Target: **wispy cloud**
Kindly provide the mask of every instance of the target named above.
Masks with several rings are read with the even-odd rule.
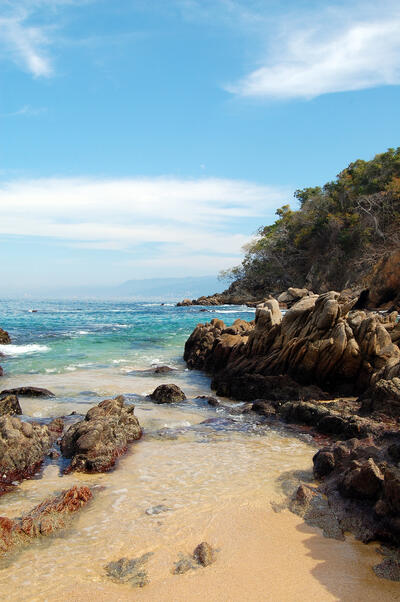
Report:
[[[117,250],[130,252],[146,245],[152,245],[154,261],[182,264],[182,260],[194,255],[207,256],[210,263],[213,259],[226,267],[232,263],[232,258],[240,255],[242,245],[247,242],[250,233],[241,225],[243,218],[259,217],[273,214],[274,210],[289,195],[287,190],[258,185],[250,182],[210,178],[191,180],[163,177],[151,179],[43,179],[31,181],[11,181],[0,186],[0,235],[39,237],[57,239],[65,244],[87,249]]]
[[[299,14],[294,18],[292,13],[276,27],[274,32],[269,29],[264,34],[268,40],[268,50],[262,64],[238,82],[226,87],[229,91],[240,96],[277,99],[298,98],[313,98],[323,94],[366,89],[375,87],[400,84],[400,5],[390,0],[382,3],[346,4],[342,9],[331,4],[313,13]]]
[[[46,107],[35,108],[30,105],[25,105],[17,110],[6,113],[0,113],[0,118],[10,117],[27,116],[37,116],[47,111]]]

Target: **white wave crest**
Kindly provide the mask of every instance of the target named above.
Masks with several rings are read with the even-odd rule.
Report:
[[[50,349],[47,345],[31,344],[21,345],[9,344],[6,345],[0,345],[0,353],[1,353],[7,356],[12,356],[24,354],[40,353],[49,351]]]

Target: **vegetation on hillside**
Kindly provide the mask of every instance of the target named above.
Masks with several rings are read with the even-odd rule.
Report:
[[[235,287],[246,289],[256,295],[273,290],[282,290],[290,286],[307,286],[317,291],[329,288],[341,288],[360,282],[375,262],[387,252],[400,247],[400,147],[377,155],[370,161],[358,160],[352,163],[338,175],[335,180],[327,183],[322,187],[314,187],[297,190],[294,195],[300,205],[299,210],[292,210],[289,205],[284,205],[276,212],[277,220],[271,225],[260,228],[255,239],[244,249],[245,256],[241,265],[221,273],[221,277],[235,281]]]

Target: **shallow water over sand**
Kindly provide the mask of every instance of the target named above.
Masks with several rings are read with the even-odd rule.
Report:
[[[28,511],[45,498],[73,485],[87,484],[94,492],[93,500],[74,517],[70,528],[55,536],[37,540],[31,546],[9,554],[0,561],[0,598],[6,600],[137,600],[183,602],[207,599],[211,601],[274,600],[400,600],[400,585],[379,580],[369,568],[380,560],[372,546],[329,540],[287,511],[274,513],[270,502],[283,500],[283,489],[295,487],[296,478],[310,475],[315,448],[307,435],[297,436],[283,428],[271,428],[257,419],[230,414],[228,410],[211,408],[204,400],[192,399],[199,395],[210,395],[209,380],[205,375],[187,371],[181,359],[183,334],[170,339],[173,330],[167,308],[164,318],[159,316],[159,327],[149,338],[158,336],[158,355],[177,371],[157,376],[148,371],[157,352],[139,355],[139,337],[130,345],[128,339],[117,339],[123,350],[117,363],[114,334],[103,345],[99,337],[97,360],[93,346],[80,351],[94,359],[92,366],[80,366],[68,371],[70,357],[55,358],[53,370],[49,351],[40,351],[31,361],[32,371],[24,371],[20,357],[10,358],[6,366],[8,373],[1,381],[2,388],[26,385],[42,386],[53,390],[57,397],[49,399],[20,399],[25,419],[46,419],[75,412],[83,414],[102,399],[121,393],[136,406],[135,412],[144,430],[143,438],[131,446],[114,471],[101,475],[62,474],[62,463],[48,459],[36,479],[24,481],[11,492],[0,498],[0,515],[15,517]],[[142,589],[110,581],[104,570],[105,565],[122,557],[134,558],[152,552],[147,567],[150,583]],[[171,573],[180,553],[188,554],[204,539],[219,550],[216,564],[181,575]],[[191,400],[171,406],[159,406],[144,397],[158,385],[167,382],[177,383]],[[18,343],[34,344],[39,335],[49,346],[50,326],[45,322],[34,336]],[[77,321],[75,328],[86,333],[88,326]],[[52,312],[50,318],[52,333],[58,323]],[[186,328],[191,327],[194,316],[186,318]],[[101,321],[108,323],[102,309]]]

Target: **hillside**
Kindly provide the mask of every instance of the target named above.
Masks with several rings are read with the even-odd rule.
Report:
[[[370,161],[358,160],[352,163],[340,173],[334,181],[328,182],[322,187],[310,187],[295,191],[295,197],[300,205],[296,211],[286,204],[276,211],[277,219],[272,225],[261,227],[256,237],[246,248],[244,259],[240,265],[224,272],[222,276],[232,280],[232,285],[226,292],[230,295],[245,295],[261,298],[272,292],[278,292],[290,287],[304,287],[320,292],[332,289],[339,290],[350,287],[367,285],[375,266],[400,249],[400,147],[377,155]]]

